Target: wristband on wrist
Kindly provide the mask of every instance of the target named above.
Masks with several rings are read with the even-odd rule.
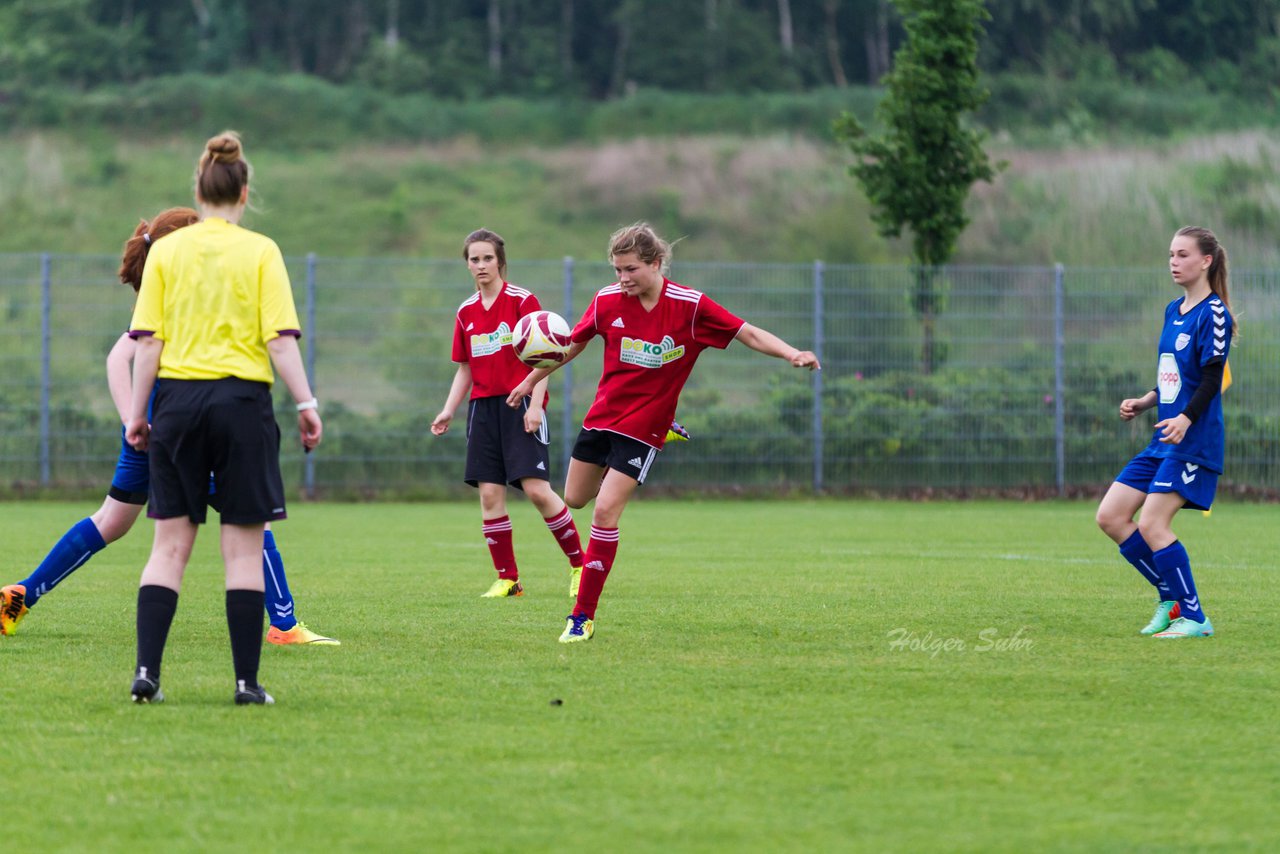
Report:
[[[318,410],[318,401],[314,397],[312,399],[297,404],[296,408],[298,412],[309,410]]]

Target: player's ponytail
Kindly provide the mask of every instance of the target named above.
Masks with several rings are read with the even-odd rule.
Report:
[[[487,228],[480,228],[469,234],[464,241],[463,254],[464,261],[468,259],[470,246],[477,242],[487,242],[494,246],[500,276],[505,282],[507,274],[507,260],[505,250],[505,242],[501,236]]]
[[[130,285],[136,292],[140,289],[145,262],[154,241],[178,229],[199,221],[199,215],[192,208],[178,207],[163,211],[150,221],[142,220],[124,245],[118,276],[122,283]]]
[[[1219,297],[1233,319],[1233,337],[1237,330],[1234,314],[1231,310],[1229,295],[1229,268],[1227,251],[1211,230],[1201,227],[1187,226],[1178,230],[1175,236],[1186,236],[1196,240],[1200,253],[1213,258],[1207,273],[1211,291]]]

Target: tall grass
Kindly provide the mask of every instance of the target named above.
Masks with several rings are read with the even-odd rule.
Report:
[[[607,234],[618,225],[645,218],[676,239],[679,259],[853,263],[906,260],[907,244],[878,237],[864,197],[846,171],[847,155],[831,144],[780,133],[762,136],[650,137],[554,147],[534,146],[523,139],[488,145],[470,137],[417,145],[346,142],[332,149],[287,150],[270,137],[246,137],[247,150],[257,169],[249,226],[273,236],[290,255],[456,257],[461,236],[483,224],[506,236],[516,270],[521,259],[602,258]],[[957,263],[1056,263],[1091,267],[1162,264],[1167,236],[1188,222],[1217,229],[1237,265],[1260,267],[1280,262],[1280,143],[1262,131],[1248,131],[1145,145],[1082,145],[1049,149],[992,142],[993,155],[1009,164],[992,185],[976,184],[968,207],[973,221],[958,246]],[[0,204],[6,212],[0,251],[117,251],[136,218],[191,199],[193,161],[204,132],[179,137],[171,128],[159,136],[26,132],[0,136]]]

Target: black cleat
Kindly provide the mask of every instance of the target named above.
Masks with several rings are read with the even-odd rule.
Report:
[[[147,667],[138,667],[131,689],[131,698],[133,702],[138,704],[159,703],[164,702],[164,695],[159,686],[159,680],[148,676]]]
[[[265,705],[274,704],[274,699],[261,685],[247,686],[244,680],[238,680],[234,698],[235,705],[247,705],[252,704]]]

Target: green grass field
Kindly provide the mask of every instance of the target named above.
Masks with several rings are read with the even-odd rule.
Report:
[[[1148,588],[1093,525],[1091,504],[723,501],[638,501],[623,519],[620,558],[606,590],[593,642],[567,647],[555,642],[570,606],[561,556],[528,504],[512,507],[527,594],[518,600],[480,600],[492,576],[473,504],[299,505],[277,531],[302,619],[344,640],[342,648],[264,649],[262,680],[278,699],[275,707],[234,707],[215,532],[198,541],[164,665],[165,705],[138,708],[127,700],[134,655],[134,587],[150,543],[150,523],[97,557],[35,608],[14,637],[0,638],[0,695],[6,747],[0,785],[7,818],[3,851],[161,851],[688,850],[945,851],[1276,850],[1280,836],[1273,809],[1280,773],[1274,721],[1280,698],[1274,583],[1280,536],[1273,506],[1230,504],[1178,520],[1219,637],[1205,641],[1163,642],[1137,636],[1153,605]],[[92,508],[80,504],[5,504],[0,527],[8,582],[19,579],[66,528]]]

